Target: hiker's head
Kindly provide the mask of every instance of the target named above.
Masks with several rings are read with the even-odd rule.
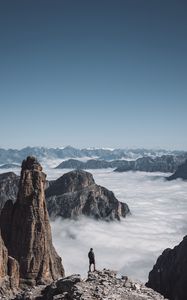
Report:
[[[90,251],[93,251],[93,248],[90,248]]]

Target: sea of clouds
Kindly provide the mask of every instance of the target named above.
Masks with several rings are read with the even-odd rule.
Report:
[[[111,170],[91,170],[97,184],[102,185],[113,191],[119,200],[127,203],[131,211],[131,215],[119,222],[111,222],[95,221],[84,217],[77,221],[59,219],[51,223],[54,243],[58,253],[62,256],[66,274],[79,273],[85,276],[88,269],[88,261],[87,254],[90,247],[94,248],[96,259],[96,268],[100,269],[105,268],[110,268],[116,270],[120,274],[128,275],[129,277],[147,282],[148,274],[156,260],[165,248],[173,247],[181,241],[183,236],[187,234],[187,183],[180,180],[169,182],[163,178],[169,174],[154,173],[136,172],[116,173]],[[48,174],[49,179],[55,179],[69,170],[45,170]]]
[[[97,184],[102,185],[113,191],[119,200],[127,203],[131,211],[131,215],[119,222],[109,222],[96,221],[83,217],[78,221],[57,219],[55,222],[51,222],[53,238],[53,242],[57,251],[62,257],[63,262],[67,275],[74,273],[79,273],[85,277],[88,269],[88,259],[87,254],[90,247],[94,248],[96,259],[96,268],[100,269],[105,268],[110,268],[115,270],[119,273],[146,282],[148,277],[148,274],[156,260],[165,248],[172,247],[178,244],[187,233],[187,182],[178,180],[167,182],[164,178],[167,174],[155,173],[135,172],[117,173],[110,169],[103,170],[90,170]],[[48,164],[44,168],[48,180],[56,179],[70,170],[51,169]],[[16,169],[15,171],[18,175],[21,169]]]

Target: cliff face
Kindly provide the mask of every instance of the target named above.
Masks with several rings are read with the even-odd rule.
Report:
[[[125,217],[130,212],[128,207],[126,203],[121,202],[116,199],[113,193],[105,188],[95,184],[92,174],[85,171],[77,170],[65,174],[54,182],[46,191],[47,203],[49,213],[52,218],[55,218],[60,216],[64,218],[73,218],[75,219],[82,215],[88,216],[97,219],[101,219],[109,221],[112,220],[120,220],[121,217]]]
[[[187,271],[187,236],[185,236],[182,242],[173,249],[166,249],[158,259],[152,270],[149,274],[149,279],[147,285],[149,287],[160,293],[171,300],[187,300],[187,275],[186,277]]]
[[[8,249],[9,254],[18,261],[20,269],[20,284],[34,285],[44,283],[48,283],[60,277],[64,277],[64,270],[61,261],[61,259],[57,254],[52,244],[51,230],[45,200],[44,188],[45,188],[46,175],[42,172],[42,168],[41,166],[34,157],[28,157],[22,164],[21,176],[20,178],[18,196],[16,201],[13,205],[9,200],[6,204],[1,214],[1,228],[2,236]]]

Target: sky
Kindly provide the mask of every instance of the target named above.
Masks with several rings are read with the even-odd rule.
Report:
[[[186,136],[187,120],[186,115],[187,107],[187,1],[168,0],[31,0],[0,0],[0,105],[1,109],[0,122],[0,147],[10,148],[19,148],[27,146],[44,146],[51,147],[71,145],[77,147],[111,147],[118,148],[135,147],[176,149],[187,150],[187,142]]]

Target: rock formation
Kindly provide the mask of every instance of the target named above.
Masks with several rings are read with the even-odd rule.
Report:
[[[0,174],[0,212],[3,207],[5,203],[7,200],[11,200],[15,201],[17,196],[18,191],[19,177],[15,173],[11,172],[7,172],[7,173]]]
[[[81,279],[80,275],[73,275],[57,281],[48,286],[44,289],[32,290],[26,292],[16,297],[16,300],[53,300],[57,299],[62,300],[89,300],[93,299],[104,300],[104,299],[113,300],[164,300],[164,297],[152,290],[146,287],[142,284],[131,280],[124,276],[123,275],[121,279],[116,277],[116,272],[109,270],[104,269],[103,271],[97,271],[92,273],[88,273],[88,277],[85,281]]]
[[[45,200],[44,190],[46,179],[46,175],[42,172],[42,168],[41,166],[34,157],[27,157],[27,159],[23,161],[17,199],[13,205],[9,200],[6,204],[1,214],[1,230],[3,239],[5,242],[9,254],[18,261],[20,269],[20,285],[34,285],[44,283],[48,283],[60,277],[64,276],[64,270],[61,263],[61,259],[57,254],[52,244],[51,230]]]
[[[8,251],[4,244],[0,234],[0,299],[7,299],[7,297],[11,296],[18,291],[19,281],[19,265],[17,261],[12,257],[8,256]]]
[[[171,300],[187,300],[187,236],[185,236],[182,242],[173,249],[166,249],[158,259],[152,270],[149,274],[149,279],[147,285],[149,287],[160,293],[165,297]]]
[[[167,180],[171,181],[170,180],[180,179],[187,180],[187,159],[183,164],[178,167],[175,173],[167,178]]]
[[[52,218],[55,218],[60,216],[64,218],[77,218],[82,215],[92,217],[96,219],[111,220],[115,219],[120,220],[121,217],[125,217],[129,212],[127,204],[118,201],[112,192],[101,186],[95,184],[92,174],[85,171],[76,170],[67,173],[55,181],[50,186],[46,191],[47,203],[49,213]]]

